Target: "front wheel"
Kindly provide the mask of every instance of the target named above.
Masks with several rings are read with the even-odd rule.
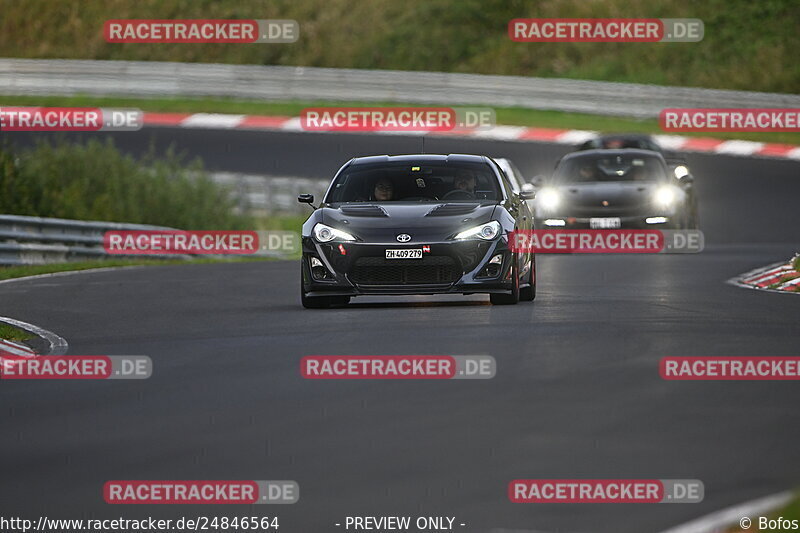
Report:
[[[303,307],[307,309],[318,309],[329,308],[332,303],[330,297],[322,296],[324,297],[310,297],[306,295],[301,286],[301,302]]]
[[[510,293],[494,293],[490,294],[490,302],[494,305],[510,305],[517,304],[520,299],[520,287],[518,271],[518,258],[515,253],[512,257],[511,275],[512,283],[512,289]]]
[[[536,296],[536,287],[535,264],[535,257],[532,257],[531,262],[528,279],[529,285],[527,287],[520,289],[520,301],[533,301]]]
[[[301,272],[301,281],[300,285],[301,299],[302,306],[307,309],[322,309],[331,307],[331,305],[344,305],[348,304],[350,300],[350,296],[323,296],[311,297],[306,295],[303,286],[303,282],[302,269]]]

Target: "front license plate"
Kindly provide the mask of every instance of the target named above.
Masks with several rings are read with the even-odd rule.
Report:
[[[620,218],[616,217],[612,217],[608,218],[590,218],[590,229],[617,229],[621,227],[621,222]]]
[[[418,249],[389,249],[385,250],[385,254],[386,259],[422,259],[422,248]]]

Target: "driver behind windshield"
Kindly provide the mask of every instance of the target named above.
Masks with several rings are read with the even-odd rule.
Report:
[[[381,178],[375,183],[371,200],[380,201],[390,201],[394,199],[394,187],[391,181],[387,178]]]

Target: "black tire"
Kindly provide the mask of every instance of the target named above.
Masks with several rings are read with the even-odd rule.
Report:
[[[494,305],[513,305],[518,303],[520,299],[520,292],[518,270],[518,258],[515,253],[512,257],[511,276],[513,287],[510,293],[490,293],[490,302]]]
[[[331,303],[331,297],[311,297],[307,296],[304,290],[304,285],[302,271],[301,269],[301,281],[300,285],[301,299],[302,306],[307,309],[321,309],[330,307]]]
[[[528,279],[529,286],[524,288],[520,289],[520,295],[519,297],[520,301],[533,301],[536,296],[535,264],[535,256],[531,260],[531,267],[529,272]]]
[[[329,308],[332,302],[330,297],[308,297],[301,289],[301,302],[304,308],[309,309],[320,309]]]

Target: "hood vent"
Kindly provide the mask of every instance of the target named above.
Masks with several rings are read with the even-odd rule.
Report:
[[[477,206],[472,204],[452,203],[442,204],[435,207],[426,214],[426,216],[447,216],[464,215],[472,212],[476,210]]]
[[[344,206],[339,209],[343,215],[354,217],[388,217],[388,215],[384,209],[376,205],[354,205],[350,206]]]

